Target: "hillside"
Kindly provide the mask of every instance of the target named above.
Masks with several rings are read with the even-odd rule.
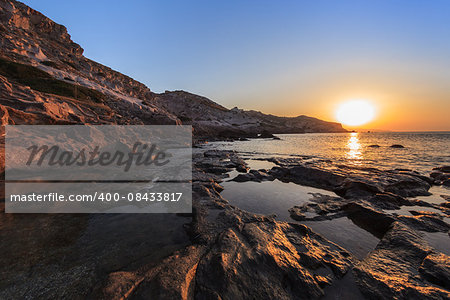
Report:
[[[3,124],[182,124],[193,124],[195,136],[205,138],[252,137],[262,132],[280,133],[327,132],[340,132],[345,131],[340,124],[328,122],[304,116],[292,118],[279,117],[252,111],[245,111],[237,108],[228,109],[207,98],[181,91],[154,93],[145,85],[127,76],[83,56],[83,47],[72,41],[65,27],[54,22],[40,13],[19,2],[11,0],[1,0],[0,5],[0,115]]]

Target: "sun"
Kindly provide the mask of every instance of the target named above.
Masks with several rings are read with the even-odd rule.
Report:
[[[345,125],[352,126],[359,126],[367,123],[371,121],[375,116],[375,108],[369,101],[365,100],[349,100],[339,105],[338,109],[336,111],[336,119],[341,123]]]

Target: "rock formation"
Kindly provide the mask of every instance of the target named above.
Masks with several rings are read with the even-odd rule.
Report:
[[[302,116],[295,118],[282,118],[251,111],[228,109],[206,98],[181,91],[156,94],[143,84],[129,77],[91,60],[83,56],[83,49],[72,41],[65,27],[54,22],[40,13],[19,2],[3,0],[0,4],[0,93],[1,100],[0,108],[3,113],[2,122],[12,124],[76,124],[80,123],[103,124],[192,124],[194,128],[194,135],[208,138],[221,137],[255,136],[265,130],[272,133],[307,132],[338,132],[345,131],[340,125]]]
[[[405,197],[427,195],[431,184],[448,182],[449,167],[438,169],[429,178],[411,171],[352,168],[324,163],[313,165],[290,158],[270,158],[277,166],[269,170],[248,170],[246,163],[233,151],[199,151],[194,153],[193,178],[193,214],[174,215],[116,214],[52,214],[42,215],[4,214],[4,201],[0,203],[0,299],[24,298],[168,299],[314,299],[341,294],[353,299],[415,299],[420,298],[449,299],[449,257],[428,245],[421,232],[447,234],[449,227],[441,214],[414,209],[411,216],[394,215],[383,211],[398,209],[402,206],[429,206],[448,215],[450,199],[439,205]],[[292,118],[274,116],[236,108],[228,109],[206,98],[182,91],[155,93],[141,83],[83,56],[83,49],[72,41],[64,26],[57,24],[38,12],[15,0],[0,0],[0,125],[18,124],[192,124],[196,138],[216,138],[271,137],[273,133],[345,132],[341,125],[303,116]],[[230,170],[240,172],[235,181],[250,181],[281,180],[335,191],[340,197],[315,195],[313,200],[301,206],[295,206],[289,211],[295,220],[329,220],[345,216],[362,228],[379,238],[380,242],[366,258],[358,259],[353,254],[301,224],[280,222],[273,217],[253,214],[232,206],[220,194],[223,188],[220,184]]]

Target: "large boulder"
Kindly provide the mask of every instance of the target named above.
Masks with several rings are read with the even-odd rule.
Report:
[[[316,235],[303,225],[292,225],[277,223],[247,223],[239,230],[230,228],[220,234],[214,246],[203,258],[198,265],[196,276],[196,296],[200,299],[310,299],[324,296],[323,288],[344,275],[351,264],[350,256],[346,251]]]
[[[422,237],[419,233],[398,222],[394,222],[390,228],[376,248],[359,264],[354,269],[355,276],[359,287],[363,294],[370,299],[449,299],[450,293],[446,288],[448,283],[446,278],[437,279],[436,276],[448,276],[448,256],[441,254],[429,256],[433,253],[431,248]],[[428,279],[432,282],[438,285],[429,284]]]

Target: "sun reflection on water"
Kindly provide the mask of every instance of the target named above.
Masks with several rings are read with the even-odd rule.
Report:
[[[348,159],[355,160],[360,160],[363,158],[361,150],[361,144],[359,143],[358,134],[357,132],[352,132],[347,143],[347,147],[348,151],[346,152],[346,156]]]

